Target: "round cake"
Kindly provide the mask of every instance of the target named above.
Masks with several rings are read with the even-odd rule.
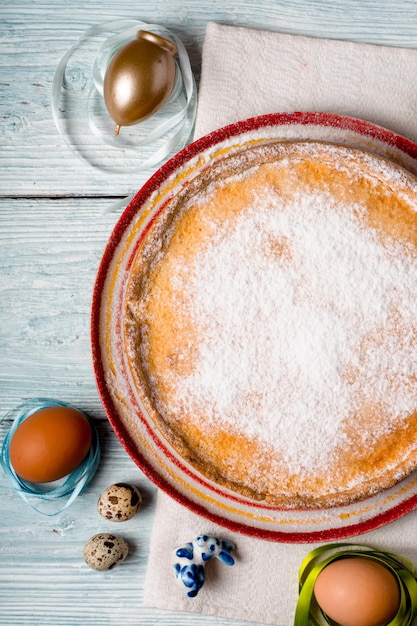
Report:
[[[148,225],[134,259],[124,301],[123,326],[126,357],[134,386],[148,415],[177,454],[206,477],[241,496],[284,508],[333,507],[361,500],[390,487],[410,474],[417,466],[417,183],[411,174],[388,159],[351,147],[316,141],[269,141],[233,151],[204,169],[170,198]]]

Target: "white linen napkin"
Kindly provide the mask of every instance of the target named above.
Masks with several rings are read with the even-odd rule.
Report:
[[[356,117],[384,126],[417,142],[417,50],[383,47],[372,45],[319,39],[227,26],[211,23],[207,28],[203,51],[202,72],[195,134],[196,138],[226,124],[257,115],[274,112],[305,111],[324,111]],[[161,492],[158,496],[145,588],[144,604],[158,608],[207,614],[280,626],[291,626],[298,596],[297,575],[302,560],[317,544],[296,544],[274,543],[235,534],[193,514]],[[188,599],[183,589],[175,583],[172,567],[172,555],[175,548],[191,540],[199,533],[213,534],[236,543],[236,565],[228,568],[214,558],[208,563],[206,583],[196,598]],[[417,510],[385,527],[348,540],[395,552],[410,559],[417,565]]]
[[[196,138],[224,125],[257,115],[275,112],[305,111],[335,113],[359,118],[378,124],[417,142],[417,49],[399,48],[325,39],[321,39],[236,27],[231,27],[210,23],[207,27],[204,45],[195,134]]]
[[[270,542],[233,533],[192,513],[160,491],[157,501],[145,587],[144,604],[156,608],[204,614],[277,626],[292,626],[298,597],[298,570],[305,556],[321,543],[287,544]],[[187,598],[184,587],[178,586],[173,574],[174,550],[201,533],[212,535],[235,542],[236,551],[232,553],[236,565],[229,567],[212,558],[206,566],[206,580],[203,587],[195,598]],[[384,527],[343,541],[364,544],[404,556],[417,565],[417,510]]]

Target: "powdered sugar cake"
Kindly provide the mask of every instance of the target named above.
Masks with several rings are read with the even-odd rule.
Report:
[[[394,485],[417,468],[417,180],[410,173],[386,159],[354,148],[317,141],[273,141],[230,154],[204,170],[168,200],[148,227],[130,272],[123,313],[125,349],[132,379],[149,416],[178,454],[205,476],[239,494],[286,508],[339,506],[362,499]]]

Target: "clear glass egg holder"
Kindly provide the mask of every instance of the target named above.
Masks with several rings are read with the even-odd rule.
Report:
[[[65,143],[79,158],[90,165],[110,174],[132,173],[151,168],[170,158],[189,143],[195,120],[197,99],[195,81],[186,49],[180,39],[165,27],[134,20],[116,20],[95,26],[87,30],[82,36],[66,53],[56,68],[52,89],[52,112],[57,129]],[[149,118],[134,125],[122,128],[118,137],[114,133],[115,123],[111,118],[106,108],[103,96],[103,81],[106,70],[111,59],[120,48],[136,37],[137,32],[142,29],[150,31],[174,42],[177,47],[175,83],[170,98],[162,108]]]

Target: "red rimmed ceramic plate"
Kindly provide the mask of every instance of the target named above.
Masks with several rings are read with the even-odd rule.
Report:
[[[417,473],[413,474],[392,488],[366,500],[346,506],[327,509],[284,510],[264,503],[247,499],[208,480],[183,460],[163,437],[146,413],[132,381],[125,355],[123,332],[123,306],[126,288],[138,246],[147,226],[169,197],[174,195],[204,169],[210,167],[225,155],[243,149],[254,142],[268,141],[272,139],[328,141],[364,149],[392,159],[413,173],[417,174],[417,145],[389,131],[360,120],[327,114],[295,113],[291,114],[274,114],[246,120],[219,130],[191,144],[163,166],[139,191],[125,210],[114,230],[103,255],[95,286],[92,311],[92,345],[95,371],[99,392],[111,425],[129,455],[155,484],[188,508],[230,529],[273,541],[300,542],[332,540],[357,535],[393,521],[417,506]]]

